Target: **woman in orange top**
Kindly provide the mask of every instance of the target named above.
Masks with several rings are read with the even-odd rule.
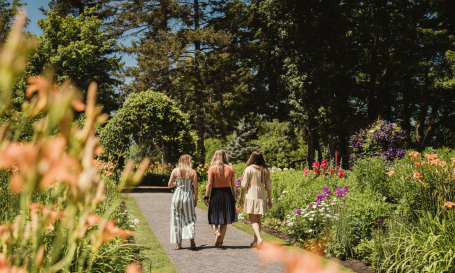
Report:
[[[208,173],[208,181],[206,191],[206,195],[204,198],[206,206],[209,206],[208,217],[209,222],[215,234],[215,246],[222,246],[225,235],[227,229],[227,225],[237,221],[237,215],[235,206],[236,200],[235,189],[235,172],[233,167],[229,165],[227,156],[223,150],[217,150],[214,155]],[[210,204],[209,201],[209,193],[210,195]]]

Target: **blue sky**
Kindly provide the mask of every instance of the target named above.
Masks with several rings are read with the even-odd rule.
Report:
[[[32,34],[41,35],[43,32],[37,24],[37,20],[44,18],[43,13],[38,9],[41,7],[48,8],[49,0],[24,0],[27,4],[25,8],[28,17],[30,21],[28,26],[27,26],[26,30],[31,32]],[[125,54],[121,54],[122,62],[125,62],[125,66],[133,66],[136,64],[136,60],[131,56]],[[127,45],[131,42],[128,40],[120,40],[119,42],[123,44]]]

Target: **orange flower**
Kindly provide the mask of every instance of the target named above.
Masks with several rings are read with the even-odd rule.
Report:
[[[432,159],[438,158],[439,155],[437,154],[426,154],[425,157],[426,158],[429,160],[434,160]]]
[[[100,223],[102,219],[100,216],[94,214],[90,214],[87,218],[87,223],[89,227],[92,227]]]
[[[46,223],[48,226],[56,221],[61,219],[63,215],[63,211],[58,212],[53,209],[52,210],[41,204],[35,203],[33,203],[29,205],[30,211],[30,215],[37,214],[35,213],[41,212],[42,217],[43,217],[47,218]]]
[[[419,162],[414,162],[414,163],[419,169],[421,167],[421,163]]]
[[[391,171],[384,173],[387,174],[390,176],[391,176],[396,172],[392,170]]]
[[[65,154],[66,140],[61,136],[41,142],[36,145],[28,143],[12,143],[7,146],[4,151],[0,153],[0,168],[8,169],[18,165],[19,171],[13,174],[11,181],[11,188],[13,192],[20,192],[25,185],[25,181],[35,181],[37,176],[41,178],[37,186],[46,189],[50,187],[57,180],[73,185],[77,183],[77,174],[75,173],[79,165],[77,160]]]
[[[111,221],[110,221],[106,223],[106,224],[102,234],[102,243],[109,241],[115,238],[120,236],[123,242],[124,241],[125,241],[127,236],[133,236],[134,232],[130,230],[124,230],[118,227]]]
[[[55,229],[53,225],[50,223],[47,227],[46,229],[48,230],[52,230],[53,231]]]
[[[0,253],[0,272],[3,273],[27,273],[29,272],[25,269],[16,267],[10,267],[5,254],[4,253]]]
[[[292,273],[340,273],[340,272],[336,264],[331,264],[326,267],[324,267],[320,257],[317,255],[309,252],[301,253],[295,253],[287,252],[284,248],[277,245],[268,245],[263,247],[264,251],[261,251],[259,254],[261,258],[261,262],[266,264],[275,261],[282,262],[286,268],[285,272]]]
[[[414,172],[413,177],[418,179],[423,177],[423,174],[422,173]]]
[[[409,157],[413,157],[415,159],[419,157],[420,157],[420,153],[416,151],[412,152],[408,154]]]
[[[451,158],[453,164],[454,163],[455,165],[455,158]]]
[[[137,263],[133,263],[129,264],[126,268],[126,273],[142,273],[142,272],[140,268]]]
[[[448,201],[446,202],[445,202],[444,206],[451,208],[454,206],[455,206],[455,203]]]

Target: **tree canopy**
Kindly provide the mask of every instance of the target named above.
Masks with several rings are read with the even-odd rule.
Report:
[[[107,153],[116,154],[118,152],[125,153],[131,145],[139,145],[144,157],[148,155],[147,153],[159,146],[162,152],[162,165],[167,165],[168,163],[175,162],[182,153],[193,154],[195,150],[195,138],[189,120],[189,116],[177,107],[176,103],[164,94],[151,91],[143,91],[145,92],[131,94],[126,100],[122,107],[109,121],[100,134],[101,144],[105,149]]]

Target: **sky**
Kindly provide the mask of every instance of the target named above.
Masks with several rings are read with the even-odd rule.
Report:
[[[26,30],[31,32],[33,34],[39,35],[44,34],[40,28],[37,24],[37,21],[45,17],[39,9],[41,7],[48,8],[49,0],[26,0],[22,2],[28,3],[25,8],[28,17],[30,21],[28,26],[27,26]],[[125,66],[132,66],[136,65],[136,60],[131,56],[124,54],[120,54],[121,58],[121,61],[125,63]],[[120,40],[121,44],[129,45],[131,40]],[[127,79],[128,82],[131,79]]]

